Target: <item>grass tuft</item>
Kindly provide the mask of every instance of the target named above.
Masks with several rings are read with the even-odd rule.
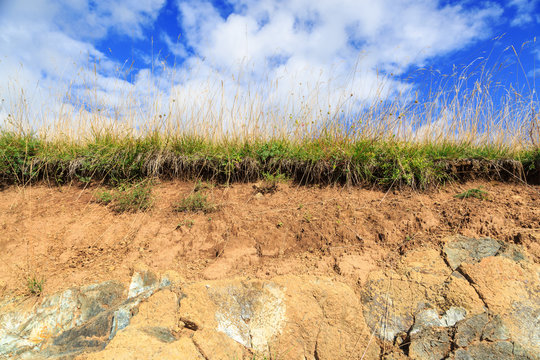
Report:
[[[175,207],[175,211],[180,212],[198,212],[209,213],[215,211],[218,207],[208,199],[208,195],[201,192],[194,192],[185,197],[178,202]]]
[[[473,188],[465,191],[461,193],[454,195],[455,198],[462,199],[472,198],[473,197],[478,199],[483,200],[487,199],[488,193],[488,192],[480,188]]]
[[[43,290],[44,283],[44,279],[41,278],[41,279],[36,276],[37,275],[32,275],[27,278],[27,287],[28,293],[32,295],[39,296],[42,294]]]
[[[111,190],[105,190],[95,193],[96,201],[104,205],[112,205],[113,210],[119,213],[128,212],[133,212],[149,210],[153,206],[152,185],[150,180],[144,180],[137,183],[131,184],[121,184]]]

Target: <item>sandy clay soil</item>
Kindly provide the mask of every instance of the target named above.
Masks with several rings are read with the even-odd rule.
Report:
[[[82,187],[78,185],[55,187],[40,185],[6,188],[0,191],[0,295],[28,292],[27,279],[32,278],[45,279],[43,293],[48,294],[73,286],[112,279],[128,282],[134,266],[141,263],[156,271],[175,270],[187,280],[220,279],[242,276],[264,279],[283,274],[328,276],[353,285],[362,285],[369,270],[392,265],[406,251],[422,245],[438,249],[446,237],[457,234],[474,237],[487,237],[523,245],[537,264],[540,256],[540,186],[481,181],[450,185],[421,193],[410,190],[380,190],[334,187],[308,187],[281,183],[274,193],[261,194],[256,188],[259,184],[216,185],[207,190],[210,197],[219,207],[212,213],[181,213],[173,211],[177,202],[194,191],[194,182],[157,182],[153,189],[154,205],[149,211],[117,214],[112,208],[95,202],[98,186]],[[481,188],[488,192],[488,199],[458,199],[453,196],[470,188]]]

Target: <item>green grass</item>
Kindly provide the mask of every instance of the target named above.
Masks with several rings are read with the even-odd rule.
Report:
[[[346,100],[321,108],[319,88],[327,85],[314,83],[311,94],[300,101],[292,94],[284,106],[276,106],[270,96],[278,85],[271,83],[243,93],[246,84],[240,82],[230,105],[226,100],[231,90],[211,76],[202,89],[201,97],[173,96],[176,84],[171,78],[171,91],[157,91],[140,105],[135,94],[119,90],[119,102],[107,105],[72,98],[61,117],[43,110],[43,118],[30,119],[24,96],[8,110],[8,117],[0,120],[0,185],[11,184],[24,185],[40,181],[50,184],[80,183],[86,185],[96,181],[115,187],[152,178],[195,180],[217,183],[262,181],[279,182],[289,179],[300,184],[318,184],[389,187],[400,186],[423,189],[466,177],[468,172],[474,172],[476,177],[509,179],[524,175],[537,179],[540,172],[540,108],[537,94],[529,87],[520,92],[510,85],[506,88],[495,81],[496,67],[491,70],[486,61],[433,79],[433,86],[428,94],[415,94],[415,87],[386,96],[385,84],[397,80],[390,75],[384,76],[377,83],[381,88],[371,89],[375,97],[365,100],[346,89],[335,89],[336,99],[344,94]],[[462,160],[475,159],[475,165],[464,165]],[[70,86],[66,91],[66,100],[71,93]]]
[[[128,212],[134,212],[147,210],[151,208],[153,204],[152,187],[151,181],[147,180],[144,180],[139,182],[130,184],[129,183],[121,184],[110,190],[105,190],[97,191],[95,195],[96,201],[104,205],[111,205],[113,210],[119,213]]]
[[[465,191],[461,193],[454,195],[454,197],[459,199],[476,198],[482,200],[483,200],[487,199],[488,193],[488,192],[480,188],[473,188]]]
[[[524,173],[535,171],[540,161],[540,149],[533,148],[516,149],[490,144],[483,145],[442,143],[419,143],[384,140],[370,140],[342,141],[338,139],[291,140],[243,141],[210,141],[184,136],[179,138],[159,137],[97,137],[85,142],[49,141],[33,135],[19,135],[8,132],[0,132],[0,184],[24,184],[41,181],[53,184],[62,184],[74,181],[85,183],[99,181],[115,186],[155,177],[191,180],[200,179],[223,183],[253,181],[264,179],[275,181],[289,179],[301,183],[395,186],[408,186],[419,189],[447,182],[459,176],[444,167],[447,162],[463,159],[477,159],[495,163],[500,160],[511,159],[522,165]],[[131,208],[129,196],[125,188],[117,199],[120,207]],[[140,193],[134,197],[144,196]]]
[[[36,275],[32,275],[27,278],[27,284],[26,282],[27,289],[29,294],[37,296],[39,296],[43,293],[44,279],[40,278],[39,279]]]
[[[198,212],[209,213],[215,211],[218,207],[208,199],[208,195],[201,192],[195,192],[188,195],[179,201],[175,206],[175,211],[180,212],[191,212],[195,213]]]

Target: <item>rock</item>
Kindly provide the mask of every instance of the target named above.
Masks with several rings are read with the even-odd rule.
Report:
[[[506,328],[499,315],[495,315],[486,325],[482,332],[481,339],[491,341],[497,341],[508,340],[509,338],[508,330]]]
[[[441,288],[441,294],[445,300],[446,305],[451,307],[454,306],[463,308],[467,311],[468,315],[473,315],[482,313],[487,310],[485,305],[467,279],[457,271],[454,271]]]
[[[182,352],[187,348],[188,354],[192,355],[191,359],[203,358],[191,340],[179,342],[179,336],[175,335],[183,329],[180,325],[178,313],[178,295],[168,289],[164,289],[150,296],[139,305],[137,313],[133,315],[128,326],[114,336],[103,351],[91,354],[85,354],[85,359],[164,359],[185,358]]]
[[[25,301],[9,306],[5,306],[0,309],[0,356],[31,358],[52,357],[72,358],[80,353],[103,350],[110,340],[129,325],[131,318],[143,299],[148,297],[159,288],[159,284],[156,275],[147,270],[134,273],[128,292],[128,299],[124,300],[125,288],[121,283],[110,281],[78,288],[73,288],[42,298],[36,304]]]
[[[451,338],[447,329],[443,328],[428,328],[411,336],[411,343],[409,349],[409,355],[411,359],[432,360],[439,360],[445,358],[449,353],[451,349]]]
[[[256,351],[264,351],[267,344],[280,330],[284,326],[286,308],[283,289],[271,283],[263,283],[259,288],[258,283],[251,283],[250,285],[234,286],[223,288],[216,288],[212,287],[208,289],[210,297],[218,307],[215,317],[218,324],[217,330],[224,333],[241,344]]]
[[[131,282],[128,291],[128,299],[138,296],[144,293],[148,296],[154,292],[160,286],[160,282],[156,275],[147,268],[143,266],[138,266],[133,274]],[[165,287],[168,283],[167,280],[164,280]]]
[[[453,273],[435,249],[420,249],[407,253],[395,271],[374,271],[370,273],[361,294],[364,307],[364,316],[369,327],[380,338],[387,341],[393,341],[398,333],[408,331],[418,319],[416,332],[427,326],[451,326],[456,322],[464,318],[466,314],[472,314],[483,312],[483,303],[466,279],[452,276]],[[422,325],[422,321],[427,322]]]
[[[466,349],[459,349],[455,351],[454,360],[490,360],[511,359],[515,358],[513,353],[514,345],[510,342],[495,342],[493,343],[484,342],[476,344],[471,345]]]
[[[192,340],[201,355],[208,359],[218,360],[241,359],[247,357],[249,353],[248,350],[239,343],[235,341],[225,334],[221,332],[217,332],[213,329],[206,328],[199,331],[195,331],[193,335]]]
[[[418,312],[415,316],[414,324],[410,332],[411,335],[431,327],[451,327],[459,321],[464,319],[466,315],[466,309],[456,307],[452,307],[448,310],[441,316],[433,309],[429,309]]]
[[[365,353],[365,359],[378,359],[379,349],[377,343],[370,340],[370,333],[364,323],[360,304],[357,295],[347,285],[322,278],[285,276],[266,281],[251,280],[217,281],[188,285],[184,289],[186,296],[181,300],[180,317],[182,321],[188,320],[198,325],[193,338],[201,349],[206,349],[208,339],[221,334],[259,353],[266,354],[271,353],[278,358],[303,359],[317,359],[346,358],[350,354]],[[225,350],[220,345],[218,352],[228,359],[231,354],[221,354]]]
[[[508,332],[509,337],[516,342],[534,352],[540,353],[540,282],[539,278],[540,268],[537,264],[517,263],[505,257],[487,257],[475,264],[463,264],[459,267],[463,273],[471,282],[491,312],[498,315]],[[500,331],[497,335],[492,335],[498,337],[503,336]]]
[[[378,359],[380,350],[377,343],[370,340],[370,334],[364,322],[358,297],[347,285],[326,279],[286,276],[266,281],[241,279],[212,281],[203,283],[185,284],[181,296],[167,288],[159,291],[144,300],[126,328],[118,332],[102,351],[83,355],[85,359],[174,359],[178,358],[224,360],[270,356],[279,358],[316,360],[321,359],[345,358],[351,354],[365,355],[363,359]]]
[[[72,288],[44,298],[37,302],[23,301],[6,312],[0,312],[0,356],[12,356],[27,352],[32,353],[44,349],[47,354],[74,352],[77,346],[81,352],[85,349],[101,349],[106,341],[101,339],[104,335],[104,330],[108,333],[113,315],[108,309],[121,303],[124,288],[122,284],[111,281],[79,288]],[[97,337],[91,341],[85,340],[93,332]]]
[[[480,340],[482,334],[485,327],[489,321],[488,313],[483,313],[474,316],[465,320],[459,322],[456,327],[456,332],[454,337],[456,345],[460,347],[465,347],[474,341]]]
[[[511,260],[517,262],[525,261],[527,262],[529,261],[527,256],[523,250],[523,249],[514,244],[503,243],[502,246],[497,255],[509,258]]]
[[[494,256],[499,252],[501,245],[498,241],[488,238],[474,239],[461,236],[457,236],[450,239],[444,247],[443,249],[447,261],[453,270],[457,269],[461,263],[476,263],[485,257]]]
[[[406,253],[392,270],[374,270],[369,273],[358,294],[346,284],[329,279],[310,276],[279,276],[269,280],[233,279],[186,283],[177,273],[168,272],[159,277],[142,266],[134,273],[128,291],[119,283],[109,282],[71,289],[42,298],[0,299],[0,358],[27,359],[57,358],[66,359],[221,359],[262,357],[313,360],[341,358],[384,359],[482,359],[538,359],[540,338],[539,266],[526,258],[520,248],[501,246],[495,255],[483,256],[494,251],[489,240],[486,246],[462,245],[449,249],[467,250],[466,255],[457,252],[454,270],[436,249],[420,248]]]

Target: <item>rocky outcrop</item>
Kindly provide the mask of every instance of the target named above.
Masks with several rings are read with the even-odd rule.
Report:
[[[311,276],[281,276],[266,280],[244,278],[187,283],[172,271],[158,276],[144,267],[137,268],[128,287],[112,281],[71,289],[43,298],[6,299],[0,303],[0,358],[21,359],[252,359],[258,356],[281,359],[537,359],[540,352],[540,270],[538,265],[529,260],[522,249],[491,239],[471,239],[459,236],[448,239],[442,249],[420,248],[406,253],[398,264],[390,270],[375,269],[366,275],[364,285],[359,285],[359,293],[343,282]]]
[[[370,328],[382,340],[393,343],[400,350],[390,349],[383,357],[390,359],[403,354],[413,359],[537,359],[540,352],[540,295],[539,266],[529,261],[524,253],[514,245],[508,245],[492,239],[473,239],[457,236],[447,240],[442,252],[432,249],[420,249],[408,252],[393,271],[376,271],[371,273],[362,292],[364,315]]]

